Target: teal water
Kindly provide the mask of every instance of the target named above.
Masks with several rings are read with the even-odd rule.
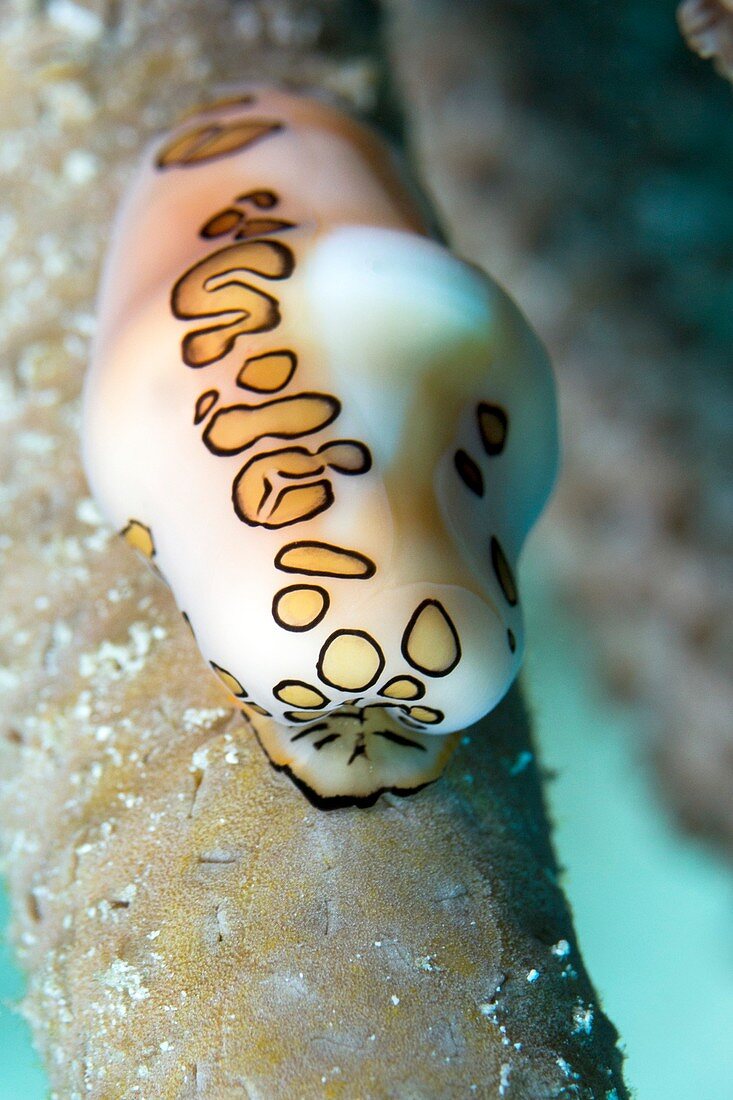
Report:
[[[541,543],[532,542],[523,576],[524,605],[528,615],[529,651],[524,679],[535,721],[544,766],[557,774],[546,788],[560,861],[565,868],[563,883],[573,908],[580,945],[606,1011],[619,1030],[626,1055],[626,1080],[638,1100],[733,1100],[733,879],[731,868],[709,850],[674,831],[652,782],[641,739],[640,723],[633,714],[610,703],[599,685],[591,648],[576,622],[559,608],[541,574]]]
[[[22,975],[15,966],[7,939],[3,936],[0,941],[0,1100],[41,1100],[46,1096],[45,1079],[30,1041],[30,1032],[25,1022],[15,1008],[23,992],[24,982]],[[0,889],[0,927],[6,928],[8,920],[8,904],[4,891]]]
[[[712,853],[674,832],[651,784],[643,756],[639,724],[631,713],[614,707],[602,694],[593,664],[592,653],[578,624],[557,605],[542,570],[542,549],[540,540],[534,542],[522,578],[528,617],[529,652],[524,679],[535,718],[543,765],[556,773],[547,790],[564,877],[585,958],[606,1009],[620,1031],[627,1056],[627,1079],[639,1100],[733,1100],[733,875]],[[23,982],[5,941],[0,946],[0,1100],[42,1100],[47,1092],[25,1023],[11,1007],[22,994]],[[0,897],[0,923],[7,924],[7,904]]]

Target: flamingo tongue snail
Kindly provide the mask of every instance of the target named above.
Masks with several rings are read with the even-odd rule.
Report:
[[[106,516],[168,582],[208,663],[249,720],[269,758],[319,805],[369,804],[384,790],[413,791],[439,776],[461,731],[497,705],[518,672],[523,648],[522,618],[514,570],[524,539],[549,495],[557,467],[557,426],[552,374],[544,351],[520,312],[492,280],[429,237],[386,149],[372,133],[320,101],[260,88],[199,109],[148,151],[117,218],[102,283],[98,334],[85,392],[84,455],[90,485]]]

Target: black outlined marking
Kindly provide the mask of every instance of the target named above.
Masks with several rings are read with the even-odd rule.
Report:
[[[243,225],[238,228],[234,236],[236,240],[243,240],[271,235],[280,232],[297,227],[296,223],[284,219],[268,218],[254,218],[245,220]]]
[[[443,712],[437,709],[425,706],[418,705],[417,707],[411,707],[408,711],[408,717],[417,722],[429,725],[439,724],[445,720],[445,716]]]
[[[341,413],[341,402],[330,394],[311,392],[304,392],[263,402],[257,405],[232,405],[219,409],[209,422],[203,434],[203,440],[210,451],[215,455],[226,456],[242,453],[263,438],[296,439],[322,430],[330,425]],[[212,441],[211,436],[221,418],[240,410],[245,413],[252,413],[255,417],[263,411],[287,404],[291,405],[296,402],[302,402],[303,399],[314,404],[319,403],[329,410],[316,427],[296,428],[290,431],[282,428],[263,431],[251,436],[242,445],[222,447]]]
[[[120,536],[135,550],[151,562],[157,553],[151,528],[137,519],[130,519],[126,525],[120,532]]]
[[[314,807],[322,811],[329,811],[351,807],[365,809],[374,805],[382,794],[388,793],[400,797],[407,797],[416,794],[436,781],[439,776],[434,779],[422,782],[411,788],[401,788],[390,786],[381,787],[371,794],[364,796],[358,796],[338,795],[329,797],[320,795],[294,773],[289,765],[277,765],[271,760],[258,737],[261,746],[272,768],[278,772],[283,772]]]
[[[229,692],[236,697],[245,700],[247,697],[248,693],[235,676],[227,670],[214,661],[210,659],[209,664]]]
[[[237,386],[258,393],[273,393],[285,388],[291,380],[297,366],[298,359],[296,353],[289,349],[276,349],[246,359],[239,371],[236,380]],[[277,366],[285,366],[285,370],[281,371],[274,384],[265,384],[258,378],[258,385],[250,379],[262,372],[263,361],[271,360],[273,368]],[[248,372],[250,376],[249,382],[247,378]],[[275,360],[280,360],[279,365]]]
[[[497,537],[492,536],[490,546],[491,561],[494,573],[504,596],[510,606],[515,606],[518,602],[518,593],[513,573]]]
[[[459,476],[468,489],[478,497],[483,497],[484,493],[484,484],[482,472],[473,459],[464,451],[464,450],[460,449],[454,454],[454,462],[455,468]]]
[[[368,472],[371,467],[371,455],[366,446],[355,440],[336,440],[322,444],[314,453],[301,446],[283,448],[269,452],[260,452],[249,460],[236,476],[232,488],[232,499],[235,512],[240,520],[250,526],[274,530],[308,521],[332,506],[335,498],[331,479],[322,476],[330,470],[350,477]],[[253,468],[262,469],[263,465],[267,470],[267,476],[262,475],[263,492],[256,507],[251,507],[252,501],[242,500],[241,484]],[[353,448],[361,462],[360,466],[346,466],[331,458],[328,452],[335,452],[341,447]],[[280,510],[289,496],[295,496],[296,500],[308,500],[305,510],[296,511],[291,518],[282,518]],[[322,454],[327,461],[297,472],[286,467],[296,457],[315,460]],[[276,477],[286,482],[271,501]],[[261,516],[264,506],[268,505],[267,519]]]
[[[216,214],[208,220],[198,233],[203,239],[211,239],[231,232],[238,227],[245,217],[242,213],[234,208],[228,208]]]
[[[193,424],[197,425],[203,421],[216,403],[219,397],[219,390],[211,389],[200,395],[196,402]]]
[[[178,278],[171,291],[170,307],[174,316],[181,320],[202,322],[222,317],[230,319],[187,333],[182,342],[182,356],[186,365],[196,369],[217,361],[229,352],[239,336],[270,331],[279,325],[281,319],[278,299],[241,278],[243,272],[270,280],[280,281],[289,278],[296,266],[292,251],[280,241],[256,240],[235,243],[211,253],[194,263]],[[215,351],[195,351],[196,346],[207,343],[207,338],[217,336]],[[211,290],[210,283],[215,279],[219,284]],[[261,315],[255,317],[255,306]]]
[[[273,598],[272,609],[273,618],[280,627],[291,632],[304,632],[312,629],[320,623],[328,612],[330,605],[330,596],[327,590],[321,586],[304,584],[293,584],[280,589]],[[280,613],[279,606],[283,598],[294,592],[298,592],[307,591],[316,593],[322,598],[322,607],[315,617],[303,625],[296,625],[284,619]]]
[[[322,715],[313,714],[309,715],[302,711],[298,710],[288,710],[283,712],[283,716],[285,720],[291,723],[306,724],[309,728],[297,731],[290,739],[292,742],[296,741],[317,729],[327,728],[327,723],[323,722],[317,725],[311,724]]]
[[[359,552],[316,540],[301,540],[284,545],[278,552],[274,563],[276,567],[284,572],[301,574],[308,576],[325,576],[337,578],[356,579],[370,579],[376,572],[376,564],[365,555]],[[324,568],[311,568],[295,565],[289,565],[285,560],[287,556],[302,549],[307,550],[321,550],[358,564],[362,571],[357,573]]]
[[[267,530],[278,530],[310,520],[333,505],[335,498],[331,482],[325,478],[311,482],[304,486],[293,485],[282,488],[273,503],[271,516],[269,520],[252,519],[240,506],[238,495],[239,481],[245,470],[242,470],[233,483],[232,500],[235,513],[241,521],[252,527],[261,527]],[[282,505],[289,494],[302,494],[304,490],[314,497],[306,511],[301,511],[290,519],[273,521],[272,517]],[[265,487],[265,493],[260,506],[266,502],[271,486],[268,481]]]
[[[331,634],[322,647],[317,660],[316,667],[319,678],[326,684],[339,690],[346,691],[363,691],[373,686],[379,678],[385,667],[385,658],[379,643],[366,631],[358,629],[340,629]],[[364,640],[369,644],[377,659],[376,671],[362,683],[358,685],[346,686],[329,679],[324,672],[324,662],[327,658],[328,652],[334,645],[340,637],[359,638]]]
[[[508,430],[508,415],[501,406],[481,401],[477,408],[477,416],[479,431],[484,448],[487,454],[493,457],[501,453],[505,447]]]
[[[401,651],[406,660],[416,669],[431,677],[442,677],[448,675],[459,663],[462,653],[458,634],[452,620],[439,601],[435,599],[425,599],[420,603],[411,616],[403,635],[401,646]],[[451,662],[444,668],[436,671],[420,664],[409,652],[410,637],[418,619],[425,609],[432,606],[437,609],[453,637],[455,651],[455,655]]]
[[[176,133],[160,150],[155,162],[158,169],[195,167],[219,158],[238,154],[254,144],[284,128],[282,122],[247,118],[226,122],[200,123],[190,126],[182,133]]]
[[[426,690],[424,685],[414,677],[408,674],[393,677],[379,689],[379,694],[391,700],[397,701],[401,703],[411,702],[415,700],[423,698]],[[410,696],[397,696],[388,694],[388,690],[393,684],[407,682],[415,688],[415,693]]]
[[[272,714],[263,707],[258,704],[252,702],[247,700],[245,705],[259,715],[266,717],[272,717]]]
[[[250,202],[260,209],[271,209],[278,203],[279,199],[275,192],[268,189],[257,189],[237,196],[235,201],[240,202]]]
[[[273,696],[280,702],[302,711],[313,710],[320,711],[330,702],[317,687],[300,680],[282,680],[273,689]],[[289,699],[283,698],[283,694],[292,688],[301,689],[318,697],[318,701],[311,703],[294,702]]]

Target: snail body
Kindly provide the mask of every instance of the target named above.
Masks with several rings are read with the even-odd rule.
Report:
[[[105,514],[168,581],[207,661],[252,723],[270,759],[322,805],[372,801],[383,789],[410,791],[437,777],[461,731],[496,706],[517,674],[524,642],[514,569],[524,538],[550,493],[558,460],[553,380],[545,352],[519,311],[494,282],[431,239],[385,148],[371,132],[321,102],[268,89],[226,98],[190,116],[149,150],[118,216],[102,282],[99,327],[85,393],[84,454],[89,483]]]

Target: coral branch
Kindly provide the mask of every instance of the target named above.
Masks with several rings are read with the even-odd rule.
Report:
[[[318,811],[270,764],[227,696],[203,670],[190,633],[166,590],[100,523],[82,482],[77,451],[79,386],[91,332],[96,274],[112,211],[143,139],[221,81],[285,77],[347,93],[363,108],[372,98],[372,64],[347,53],[348,18],[331,3],[232,5],[201,0],[12,5],[2,28],[4,167],[13,172],[12,213],[3,215],[2,362],[18,364],[2,378],[3,414],[12,427],[0,440],[4,474],[2,555],[2,834],[14,913],[14,939],[30,980],[25,1007],[57,1095],[108,1098],[394,1096],[625,1097],[614,1030],[602,1013],[582,963],[557,876],[527,722],[517,691],[461,748],[443,780],[409,799],[387,796],[370,810]],[[338,63],[319,52],[320,36],[344,56]]]

